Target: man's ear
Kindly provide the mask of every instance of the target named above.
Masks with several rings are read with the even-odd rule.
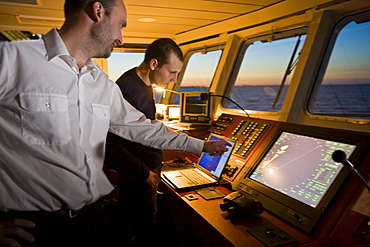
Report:
[[[150,70],[154,70],[157,66],[158,68],[158,60],[153,58],[153,59],[150,60],[149,65]]]
[[[90,18],[95,22],[99,22],[102,20],[105,13],[105,11],[104,7],[101,3],[96,1],[90,4],[86,11]]]

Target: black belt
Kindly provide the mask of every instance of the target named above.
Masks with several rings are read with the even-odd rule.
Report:
[[[80,211],[80,210],[63,209],[60,209],[60,210],[52,212],[50,213],[54,213],[63,217],[67,217],[71,218],[71,219],[76,217]]]
[[[73,210],[67,209],[61,209],[57,211],[8,211],[6,212],[0,211],[0,221],[3,220],[18,218],[32,219],[41,217],[43,218],[48,217],[48,218],[52,217],[61,218],[68,218],[72,219],[76,217],[80,211]]]
[[[92,207],[97,207],[99,208],[111,205],[117,206],[117,202],[114,200],[110,200],[109,198],[103,197],[105,198],[101,198],[97,201],[89,205],[84,206],[82,209],[78,210],[66,209],[62,209],[55,211],[8,211],[6,212],[0,211],[0,219],[16,217],[23,215],[24,216],[43,216],[41,215],[47,216],[45,215],[60,217],[73,219],[74,218],[82,211],[83,211]]]
[[[65,217],[71,218],[71,219],[75,217],[83,210],[85,210],[92,207],[98,207],[102,208],[106,206],[112,205],[117,206],[118,204],[116,199],[116,195],[112,196],[110,194],[102,198],[91,204],[84,206],[82,209],[78,210],[65,209],[61,209],[57,211],[53,211],[52,213]]]

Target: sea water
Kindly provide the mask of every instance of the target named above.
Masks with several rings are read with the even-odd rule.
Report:
[[[312,114],[326,114],[330,115],[370,119],[370,84],[348,84],[344,85],[322,85],[317,95],[311,94],[311,100],[308,104],[307,107]],[[279,86],[264,86],[235,86],[230,97],[232,100],[244,109],[250,110],[275,112],[280,111],[288,88],[288,86],[284,86],[279,95]],[[180,92],[208,92],[208,87],[181,87]],[[240,108],[231,101],[225,100],[224,104],[227,108],[238,109]],[[179,97],[177,97],[175,104],[179,104]],[[157,94],[156,99],[159,99],[161,96]]]

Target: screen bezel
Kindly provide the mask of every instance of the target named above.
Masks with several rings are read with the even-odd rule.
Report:
[[[182,100],[181,98],[182,107],[181,111],[183,115],[196,116],[209,116],[210,109],[210,103],[209,99],[204,101],[206,101],[206,103],[205,112],[200,114],[198,113],[188,113],[187,110],[188,106],[187,104],[188,98],[193,97],[197,97],[201,98],[201,94],[206,92],[185,92],[181,94]]]
[[[349,173],[346,169],[342,169],[337,176],[316,208],[312,207],[276,190],[258,182],[250,178],[250,177],[257,168],[260,163],[283,132],[287,132],[297,134],[328,140],[340,142],[357,146],[349,158],[350,161],[355,164],[359,159],[365,146],[360,134],[342,130],[338,130],[309,126],[300,125],[285,123],[281,123],[280,127],[265,145],[259,155],[251,162],[253,163],[250,170],[246,172],[241,180],[239,180],[236,188],[262,203],[266,210],[289,222],[300,229],[307,233],[312,233],[315,227],[325,213],[338,192],[343,185]]]
[[[166,114],[167,112],[167,118],[170,120],[175,119],[179,119],[181,114],[180,113],[180,105],[167,105]],[[174,113],[170,111],[172,110],[173,111],[175,110],[176,111],[176,115],[173,115],[169,113]]]

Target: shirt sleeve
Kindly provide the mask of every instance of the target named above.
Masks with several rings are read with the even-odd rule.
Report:
[[[204,144],[203,141],[189,136],[184,133],[178,133],[165,126],[162,122],[154,120],[147,119],[144,114],[137,110],[123,98],[118,85],[115,85],[111,99],[111,114],[110,131],[115,134],[131,141],[140,143],[147,146],[159,149],[165,149],[178,150],[198,154],[202,152]]]
[[[6,44],[8,44],[8,42],[3,41],[1,42],[0,43],[0,99],[2,99],[6,92],[8,84],[8,77],[9,73],[8,72],[10,61],[6,60],[9,58],[6,48]]]

